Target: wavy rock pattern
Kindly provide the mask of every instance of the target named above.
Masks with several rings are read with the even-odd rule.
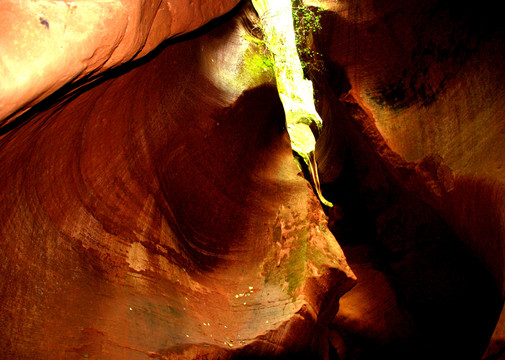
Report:
[[[314,37],[314,50],[324,55],[325,73],[312,73],[324,125],[316,147],[323,192],[337,206],[329,211],[329,223],[310,186],[294,164],[275,82],[260,41],[251,41],[252,32],[257,35],[250,4],[244,3],[213,24],[174,40],[232,9],[238,1],[182,1],[20,2],[8,0],[0,4],[0,214],[0,358],[141,359],[286,357],[295,356],[366,360],[380,356],[390,359],[501,359],[504,355],[503,295],[505,227],[504,146],[504,31],[497,7],[489,3],[468,8],[455,1],[309,0],[328,9],[320,21],[324,30]],[[329,229],[336,235],[358,277],[358,285],[342,251]]]
[[[346,133],[347,137],[334,141],[327,139],[320,141],[318,151],[322,160],[321,177],[328,182],[334,181],[342,169],[333,159],[343,159],[342,148],[348,147],[361,168],[357,170],[364,191],[372,194],[372,212],[378,212],[378,202],[403,202],[410,194],[428,204],[455,233],[466,249],[472,253],[494,278],[496,286],[502,295],[503,305],[505,198],[504,170],[505,158],[501,149],[505,147],[503,102],[504,94],[503,48],[504,30],[498,9],[494,5],[466,7],[455,1],[348,1],[343,0],[326,7],[331,10],[322,21],[323,31],[318,38],[316,48],[326,56],[329,75],[321,83],[321,93],[334,98],[331,106],[325,105],[333,115],[333,124],[325,118],[328,134]],[[493,358],[503,358],[503,320],[499,320],[486,356]],[[479,301],[478,308],[494,308],[495,300],[491,297]],[[411,225],[400,215],[397,221],[404,225],[399,232],[404,233]],[[403,200],[383,200],[388,196],[399,196]],[[405,246],[413,239],[400,241]],[[466,358],[467,353],[452,357]],[[379,215],[376,226],[381,227]],[[482,285],[488,281],[480,278]]]
[[[315,336],[336,314],[338,297],[354,285],[355,278],[328,227],[324,213],[309,183],[301,176],[293,158],[284,123],[283,110],[269,75],[259,72],[260,80],[245,76],[242,88],[224,81],[213,69],[231,72],[241,68],[243,52],[255,46],[242,37],[246,20],[234,11],[235,18],[201,36],[196,35],[160,49],[156,55],[133,68],[124,68],[61,102],[41,104],[20,125],[2,136],[0,147],[1,181],[1,268],[0,358],[101,358],[105,359],[186,358],[220,358],[254,356],[277,357],[299,352],[327,353]]]

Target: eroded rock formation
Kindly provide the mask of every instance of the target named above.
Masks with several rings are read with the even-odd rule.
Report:
[[[283,113],[270,70],[252,71],[243,61],[243,53],[258,46],[246,39],[248,21],[239,8],[222,26],[165,47],[143,64],[122,69],[68,98],[43,104],[23,118],[23,123],[3,135],[1,144],[2,188],[2,233],[1,358],[166,358],[280,356],[303,352],[325,355],[328,344],[317,337],[337,312],[338,297],[353,286],[355,279],[326,223],[326,217],[308,182],[299,174],[285,130]]]
[[[323,192],[337,206],[325,212],[293,161],[281,106],[251,5],[244,1],[229,14],[196,32],[159,44],[196,28],[231,9],[238,1],[62,2],[3,2],[2,9],[0,104],[0,212],[3,218],[0,228],[0,358],[86,358],[103,359],[273,357],[300,355],[338,359],[450,359],[500,359],[503,355],[503,320],[498,320],[503,301],[504,190],[503,31],[491,5],[468,10],[455,1],[306,1],[328,9],[321,18],[323,30],[314,36],[314,46],[325,65],[310,73],[318,94],[318,110],[325,122],[317,148]]]
[[[95,75],[126,62],[142,57],[150,52],[166,39],[189,32],[201,26],[210,20],[225,13],[238,3],[238,0],[222,0],[218,1],[200,0],[187,3],[183,1],[137,0],[111,1],[44,1],[30,2],[7,0],[0,5],[2,28],[2,35],[0,42],[2,48],[1,69],[2,81],[0,85],[0,117],[4,126],[12,114],[21,112],[42,100],[66,84]]]

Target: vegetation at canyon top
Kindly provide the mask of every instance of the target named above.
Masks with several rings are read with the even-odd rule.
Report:
[[[295,33],[295,40],[298,53],[302,66],[305,71],[317,71],[323,69],[323,62],[320,60],[321,54],[313,49],[313,35],[322,30],[321,19],[321,14],[325,9],[319,8],[308,7],[302,4],[300,0],[292,0],[292,10],[293,22]]]
[[[315,107],[313,85],[306,75],[307,64],[311,64],[315,58],[316,54],[311,48],[313,42],[312,37],[313,33],[321,28],[319,10],[313,10],[304,6],[300,0],[252,0],[253,5],[259,17],[259,26],[262,32],[264,45],[272,59],[278,93],[284,109],[287,130],[290,137],[292,150],[303,160],[310,174],[311,181],[320,200],[325,206],[333,206],[323,196],[321,191],[315,153],[316,136],[322,128],[322,120]]]

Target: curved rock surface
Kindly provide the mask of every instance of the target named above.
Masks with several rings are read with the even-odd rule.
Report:
[[[0,3],[0,47],[1,51],[0,64],[0,126],[4,125],[12,119],[12,115],[26,110],[67,84],[85,78],[89,78],[123,63],[142,57],[150,52],[165,40],[191,31],[232,9],[240,0],[221,0],[217,1],[203,0],[194,1],[128,0],[73,1],[59,0],[25,1],[7,0]]]
[[[197,1],[5,2],[1,4],[0,121],[0,235],[0,358],[33,358],[229,358],[305,356],[360,360],[382,357],[392,359],[500,359],[504,357],[505,323],[498,316],[503,303],[505,224],[504,149],[504,30],[493,3],[469,8],[456,1],[309,0],[329,10],[321,18],[323,30],[314,37],[314,47],[322,56],[326,70],[312,73],[325,126],[316,145],[324,194],[338,206],[328,211],[329,223],[311,188],[294,163],[272,72],[257,34],[249,5],[243,4],[217,23],[159,46],[163,41],[194,29],[231,9],[238,1]],[[342,251],[329,230],[336,234],[359,278],[357,287]]]
[[[296,167],[285,128],[283,110],[272,82],[272,70],[245,61],[244,53],[258,53],[258,46],[247,38],[251,24],[240,8],[223,25],[170,44],[146,60],[107,74],[100,82],[55,102],[46,102],[25,116],[22,123],[2,136],[0,146],[1,233],[0,352],[1,359],[40,358],[92,358],[105,359],[275,357],[304,352],[324,356],[328,349],[327,337],[318,337],[337,312],[338,298],[353,286],[355,278],[327,225],[326,217],[311,187]]]

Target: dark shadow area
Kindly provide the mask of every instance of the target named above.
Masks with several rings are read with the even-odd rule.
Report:
[[[341,173],[336,181],[323,187],[324,195],[337,206],[329,210],[330,228],[335,234],[345,253],[351,266],[368,267],[385,275],[388,284],[394,290],[400,312],[409,320],[412,333],[408,338],[390,339],[385,343],[365,336],[351,327],[343,327],[336,323],[331,326],[343,339],[345,350],[332,349],[333,359],[340,359],[335,355],[344,351],[347,355],[341,358],[365,360],[381,358],[394,359],[480,359],[488,343],[501,309],[500,295],[491,277],[473,255],[461,243],[445,222],[427,205],[405,190],[388,175],[386,170],[377,163],[377,158],[356,138],[350,141],[355,145],[347,152]],[[370,255],[364,260],[361,256],[360,248],[366,248]],[[358,275],[358,282],[367,281]],[[362,314],[365,322],[367,314]],[[376,174],[382,168],[383,173]],[[355,131],[352,136],[359,136]]]
[[[329,61],[315,82],[325,123],[318,145],[324,196],[336,206],[326,209],[330,227],[358,278],[358,285],[341,298],[339,314],[319,336],[309,318],[296,313],[297,327],[267,332],[268,305],[279,306],[279,324],[293,302],[278,291],[260,299],[250,312],[243,313],[237,295],[254,288],[248,279],[258,277],[255,294],[267,287],[267,269],[278,269],[286,254],[269,255],[277,247],[287,253],[303,248],[299,243],[280,245],[280,240],[292,241],[288,230],[314,221],[314,232],[323,231],[324,217],[318,206],[310,207],[302,199],[311,191],[292,165],[283,110],[276,89],[269,84],[250,89],[228,102],[226,93],[204,75],[200,62],[210,61],[212,53],[201,53],[210,40],[226,42],[246,1],[242,1],[233,11],[194,32],[167,41],[144,58],[66,86],[0,130],[0,150],[4,172],[2,199],[8,232],[4,261],[5,294],[14,294],[4,304],[3,330],[17,334],[12,342],[35,338],[42,351],[60,348],[60,344],[78,339],[81,326],[91,330],[70,349],[85,349],[86,343],[97,344],[96,354],[103,352],[101,346],[122,345],[121,350],[163,349],[149,354],[151,358],[175,357],[253,359],[318,359],[328,351],[331,360],[406,360],[479,359],[486,348],[503,303],[490,275],[436,212],[412,193],[390,170],[350,113],[339,99],[351,89],[344,67]],[[443,81],[434,89],[425,88],[422,76],[427,74],[429,61],[457,70],[477,49],[477,43],[452,43],[452,38],[473,37],[458,28],[440,41],[422,42],[408,54],[417,65],[408,75],[399,70],[401,78],[409,77],[411,88],[394,78],[379,91],[376,103],[401,108],[413,103],[426,105],[445,90]],[[236,338],[230,347],[227,326],[232,322],[240,332],[245,321],[258,342],[241,348]],[[216,334],[227,340],[208,346],[207,330],[222,313],[229,314]],[[445,8],[436,8],[434,22],[454,16],[465,22],[469,14],[452,14]],[[315,283],[317,290],[333,296],[336,286]],[[477,190],[471,199],[492,199],[491,190]],[[323,352],[306,350],[320,336]],[[458,189],[464,194],[477,187],[469,181]],[[297,218],[301,211],[322,214],[317,217]],[[480,215],[500,219],[493,209]],[[287,203],[286,223],[279,214]],[[307,180],[311,178],[306,167],[301,170]],[[280,286],[289,277],[280,274]],[[322,301],[323,309],[333,298]],[[289,338],[289,331],[301,336]]]
[[[168,147],[159,152],[159,161],[157,171],[161,180],[161,188],[164,197],[170,204],[170,210],[165,212],[173,228],[177,230],[183,246],[186,252],[200,269],[210,271],[218,266],[228,255],[230,248],[240,248],[248,244],[229,243],[227,239],[241,239],[245,226],[251,214],[256,211],[255,206],[249,199],[254,198],[267,198],[269,194],[257,181],[258,176],[254,171],[267,162],[266,157],[275,156],[276,144],[280,143],[284,133],[284,114],[275,89],[269,86],[262,86],[245,92],[230,107],[214,113],[208,121],[213,122],[211,126],[206,123],[194,123],[195,130],[191,130],[186,127],[174,127],[173,139]],[[179,146],[184,147],[184,153],[173,154],[178,152],[179,139],[185,139]],[[188,113],[192,110],[181,105],[181,113]],[[200,128],[209,127],[204,135]],[[273,152],[268,154],[264,148]],[[265,104],[259,108],[258,103]]]
[[[432,1],[412,4],[420,9],[403,39],[393,31],[401,26],[392,14],[402,19],[409,15],[413,7],[396,3],[373,2],[374,12],[347,0],[340,4],[345,11],[324,13],[321,22],[324,30],[315,37],[315,50],[325,55],[325,72],[312,75],[318,97],[317,107],[325,125],[318,141],[318,159],[323,195],[336,206],[326,209],[330,227],[358,278],[358,285],[341,299],[341,306],[330,332],[330,358],[343,360],[394,359],[480,359],[488,344],[501,310],[502,302],[495,280],[452,228],[458,219],[448,224],[434,209],[415,194],[406,182],[413,181],[415,163],[408,163],[387,146],[370,115],[370,109],[362,109],[356,102],[357,97],[378,93],[373,87],[382,84],[358,79],[368,76],[374,80],[384,78],[402,88],[401,96],[392,92],[390,100],[376,101],[392,111],[415,103],[427,106],[446,90],[444,79],[433,89],[426,88],[430,83],[426,78],[431,66],[443,68],[445,77],[455,76],[466,61],[494,41],[503,30],[502,22],[484,6],[474,11],[454,1],[447,3]],[[370,21],[359,22],[364,15],[361,11],[369,11]],[[350,81],[365,87],[351,90]],[[382,13],[382,5],[393,7]],[[479,229],[479,234],[488,235]]]

